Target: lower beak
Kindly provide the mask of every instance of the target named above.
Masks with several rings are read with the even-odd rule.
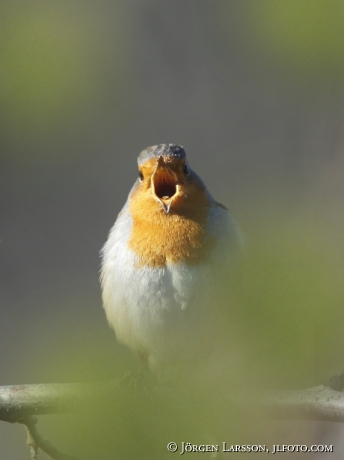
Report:
[[[159,156],[156,168],[152,176],[151,182],[153,193],[155,197],[161,204],[165,212],[165,213],[169,213],[172,202],[175,196],[179,190],[179,183],[176,175],[166,164],[162,156]]]

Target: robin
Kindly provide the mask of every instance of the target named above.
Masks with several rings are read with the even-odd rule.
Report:
[[[184,148],[175,144],[161,144],[143,149],[138,158],[138,176],[102,250],[101,286],[104,307],[109,324],[115,331],[118,341],[126,345],[140,356],[144,365],[163,379],[171,373],[189,370],[198,363],[203,363],[211,347],[217,330],[211,327],[219,299],[218,293],[219,282],[228,271],[240,239],[239,232],[227,209],[213,199],[203,182],[188,164]]]

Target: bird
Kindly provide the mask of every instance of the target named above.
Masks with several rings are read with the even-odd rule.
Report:
[[[109,325],[114,329],[118,341],[128,347],[140,357],[143,366],[156,375],[159,381],[167,381],[177,375],[188,373],[195,367],[204,365],[217,333],[215,318],[219,299],[219,290],[241,245],[241,234],[228,209],[214,199],[199,176],[189,166],[184,148],[176,144],[159,144],[144,149],[138,157],[138,176],[121,211],[118,216],[101,251],[101,283],[103,304]]]

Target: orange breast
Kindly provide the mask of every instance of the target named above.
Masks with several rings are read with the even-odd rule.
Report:
[[[185,262],[191,264],[207,259],[212,247],[216,244],[215,240],[207,235],[205,230],[210,204],[204,190],[190,188],[184,196],[179,197],[172,204],[170,213],[166,214],[159,203],[154,198],[149,190],[144,190],[139,186],[130,199],[130,209],[133,220],[133,226],[128,246],[139,256],[139,265],[145,265],[153,268],[164,267],[167,262],[176,263]]]

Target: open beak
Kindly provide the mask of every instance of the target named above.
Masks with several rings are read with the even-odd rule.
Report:
[[[165,162],[162,156],[159,156],[156,168],[152,176],[151,181],[152,190],[155,197],[161,204],[166,214],[169,213],[171,204],[175,196],[179,191],[179,187],[180,187],[177,176],[168,166]]]

